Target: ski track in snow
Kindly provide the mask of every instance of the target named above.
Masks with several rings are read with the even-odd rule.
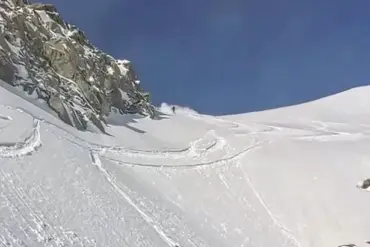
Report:
[[[318,141],[323,140],[329,140],[325,138],[331,137],[335,138],[336,137],[351,136],[360,134],[365,137],[370,135],[364,132],[355,132],[337,131],[329,130],[331,124],[332,125],[352,126],[353,125],[348,123],[330,122],[321,121],[315,120],[310,121],[315,124],[318,124],[322,127],[317,126],[314,129],[314,126],[301,127],[282,123],[270,123],[254,122],[252,123],[260,126],[264,126],[270,128],[262,131],[244,132],[245,133],[238,132],[234,133],[237,135],[260,134],[277,134],[284,130],[284,129],[289,130],[294,130],[311,132],[313,134],[308,134],[294,135],[289,137],[284,134],[284,137],[287,137],[291,139],[295,139],[310,140],[314,139]],[[240,127],[248,129],[245,124],[240,124]],[[369,125],[359,125],[357,126],[365,127],[369,128]]]
[[[292,242],[295,246],[300,247],[301,247],[301,245],[291,232],[291,231],[284,226],[277,220],[275,216],[271,211],[262,198],[255,187],[246,173],[242,167],[243,166],[239,166],[242,173],[250,188],[252,189],[253,193],[256,197],[262,206],[270,217],[272,221],[280,230],[284,236]]]
[[[290,137],[290,139],[313,140],[320,141],[324,141],[331,137],[339,137],[345,135],[350,135],[355,133],[332,131],[328,131],[328,125],[323,122],[317,121],[311,121],[314,123],[318,123],[322,125],[322,128],[313,129],[308,127],[307,128],[294,126],[290,126],[285,124],[279,123],[265,123],[257,122],[250,123],[259,126],[264,126],[268,129],[254,131],[251,127],[246,124],[241,123],[229,120],[215,118],[211,116],[203,115],[188,114],[188,116],[203,122],[232,130],[233,135],[238,136],[246,136],[264,134],[278,134],[284,129],[290,130],[307,131],[313,133],[309,134],[295,135]],[[346,125],[344,122],[340,124]]]
[[[236,121],[221,119],[206,115],[187,114],[191,117],[200,121],[221,127],[226,128],[230,130],[243,130],[241,131],[233,131],[233,134],[237,136],[244,136],[254,134],[256,135],[270,133],[270,134],[277,133],[281,132],[283,129],[290,130],[307,131],[313,134],[308,134],[296,135],[289,137],[292,139],[303,139],[301,140],[316,138],[314,139],[318,141],[323,140],[328,137],[339,137],[360,134],[364,136],[370,136],[369,133],[357,132],[335,131],[329,130],[331,125],[352,126],[354,125],[350,123],[327,121],[311,120],[311,123],[317,124],[322,127],[317,126],[314,129],[314,126],[301,127],[299,126],[289,125],[285,123],[275,123],[253,122],[250,123],[259,126],[264,126],[268,128],[263,130],[254,131],[251,127],[244,123],[240,123]],[[358,124],[355,126],[370,128],[370,125]]]
[[[77,234],[72,231],[67,231],[60,227],[56,227],[52,225],[45,215],[44,215],[32,205],[32,200],[28,194],[23,189],[18,187],[13,181],[19,179],[16,174],[7,173],[0,169],[0,176],[10,182],[5,184],[9,188],[10,195],[2,194],[10,210],[11,214],[18,215],[20,219],[25,225],[22,229],[23,234],[31,241],[37,241],[42,246],[51,246],[55,247],[72,246],[77,246],[75,245],[87,247],[97,247],[88,239],[84,238],[80,238]],[[0,235],[0,242],[5,246],[30,246],[20,239],[4,225],[0,221],[0,232],[6,235]],[[42,195],[42,192],[38,189],[36,189],[38,194]],[[27,214],[23,212],[30,212]]]
[[[283,129],[290,130],[294,130],[311,132],[313,134],[305,134],[294,136],[293,139],[306,139],[315,138],[316,140],[320,140],[326,137],[337,137],[345,135],[350,135],[355,133],[344,132],[332,131],[330,131],[326,128],[315,128],[317,129],[310,128],[306,128],[302,127],[285,125],[280,123],[271,124],[259,123],[258,124],[266,126],[271,128],[270,134],[274,130],[278,133],[282,131]]]
[[[134,203],[132,199],[117,185],[114,180],[109,173],[103,166],[100,159],[99,154],[94,151],[91,151],[90,154],[92,162],[104,176],[109,183],[119,195],[137,211],[141,216],[158,234],[168,246],[173,247],[178,247],[180,246],[176,243],[169,237],[166,234],[161,227],[156,224],[152,218],[143,211],[142,211],[138,205]]]

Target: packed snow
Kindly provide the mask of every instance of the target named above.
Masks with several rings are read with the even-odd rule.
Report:
[[[30,101],[0,86],[0,246],[95,246],[205,247],[312,247],[367,246],[370,239],[370,195],[366,190],[370,185],[370,113],[370,87],[358,88],[310,103],[256,113],[217,117],[197,113],[189,108],[177,106],[174,114],[171,105],[163,104],[159,108],[162,112],[160,121],[134,115],[112,114],[107,120],[107,135],[78,131]]]

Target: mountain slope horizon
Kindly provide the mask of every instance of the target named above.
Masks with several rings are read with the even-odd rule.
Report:
[[[149,102],[149,94],[143,91],[129,61],[115,59],[94,47],[79,29],[63,21],[53,5],[33,4],[25,0],[6,0],[0,2],[0,130],[0,246],[116,247],[230,247],[257,247],[264,246],[291,247],[368,246],[370,239],[369,197],[370,154],[369,150],[370,132],[370,86],[356,88],[303,104],[250,113],[218,116],[205,115],[184,106],[164,104],[156,107]]]

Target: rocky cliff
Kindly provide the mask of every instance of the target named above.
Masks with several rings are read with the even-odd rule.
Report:
[[[87,39],[83,32],[75,26],[65,22],[53,5],[32,3],[26,0],[0,0],[0,79],[16,88],[20,88],[31,97],[45,101],[52,110],[65,122],[81,130],[86,130],[88,124],[92,123],[104,132],[104,117],[109,115],[112,110],[122,113],[137,113],[155,118],[155,111],[148,98],[148,93],[144,92],[140,86],[139,81],[129,61],[125,60],[117,60],[98,49]]]

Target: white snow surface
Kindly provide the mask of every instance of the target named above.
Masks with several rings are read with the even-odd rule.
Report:
[[[0,246],[85,246],[216,247],[308,247],[367,246],[370,239],[370,194],[360,186],[370,173],[370,87],[357,88],[340,94],[305,104],[261,112],[219,117],[203,115],[184,107],[174,114],[170,111],[159,121],[133,115],[115,116],[109,119],[108,135],[81,132],[63,123],[54,116],[26,100],[0,87]],[[162,110],[170,109],[170,105],[162,104]]]

